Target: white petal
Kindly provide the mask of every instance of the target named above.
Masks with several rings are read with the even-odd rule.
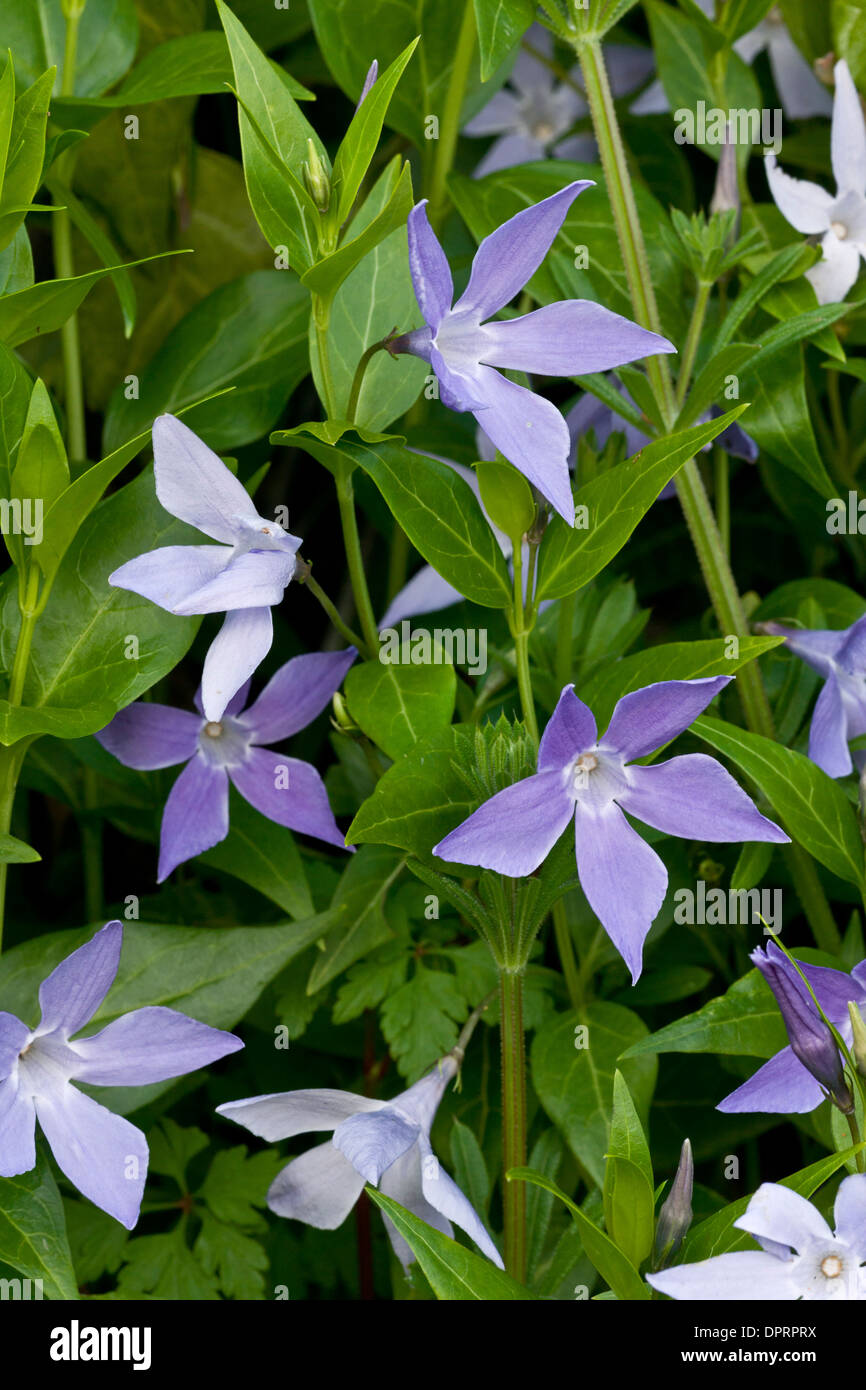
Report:
[[[765,156],[765,167],[768,181],[773,198],[785,218],[797,230],[804,233],[826,232],[830,224],[830,210],[835,200],[827,191],[818,185],[808,181],[796,179],[786,174],[778,167],[775,155],[771,152]]]
[[[806,272],[806,277],[814,288],[819,305],[842,302],[858,277],[860,254],[857,247],[851,242],[840,241],[832,232],[828,232],[822,240],[824,258]]]
[[[837,1239],[850,1246],[860,1261],[866,1261],[866,1174],[857,1174],[845,1178],[838,1189],[834,1210]]]
[[[783,1262],[764,1252],[733,1252],[692,1264],[687,1264],[646,1276],[651,1286],[675,1299],[697,1301],[794,1301],[800,1296],[791,1279],[792,1262]]]
[[[866,192],[866,126],[859,96],[845,59],[836,63],[834,70],[835,90],[831,131],[831,160],[838,187],[840,192],[851,189],[862,193]]]
[[[763,1183],[752,1198],[744,1215],[735,1221],[734,1225],[754,1235],[766,1238],[802,1252],[812,1240],[832,1241],[832,1232],[824,1219],[810,1201],[790,1189],[775,1183]]]
[[[312,1089],[269,1094],[220,1105],[216,1112],[242,1125],[260,1138],[273,1142],[307,1132],[322,1130],[332,1130],[346,1118],[361,1111],[370,1111],[383,1108],[383,1103],[344,1091],[328,1089]]]
[[[319,1229],[333,1230],[341,1225],[363,1190],[365,1180],[329,1140],[290,1162],[272,1183],[268,1193],[267,1204],[278,1215],[305,1222]]]

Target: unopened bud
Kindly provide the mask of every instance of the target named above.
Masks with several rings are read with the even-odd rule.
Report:
[[[332,705],[333,711],[332,722],[339,731],[345,734],[354,735],[360,732],[358,727],[349,712],[344,699],[340,692],[335,692],[332,698]]]
[[[319,211],[326,212],[329,206],[331,190],[330,179],[312,138],[307,139],[307,159],[302,166],[305,185]]]
[[[854,1109],[854,1099],[845,1080],[841,1056],[834,1036],[816,1009],[813,1001],[795,968],[778,948],[771,943],[766,954],[759,949],[750,956],[772,989],[784,1021],[794,1055],[826,1091],[832,1101],[842,1113],[851,1114]]]
[[[677,1172],[669,1193],[660,1210],[657,1222],[654,1249],[655,1256],[654,1269],[659,1269],[675,1254],[687,1232],[692,1220],[692,1199],[694,1175],[692,1151],[689,1138],[683,1142]]]
[[[852,1053],[857,1070],[861,1076],[866,1077],[866,1026],[857,1003],[853,1001],[848,1001],[848,1010],[851,1022],[853,1036]]]
[[[709,211],[713,214],[740,210],[740,201],[737,172],[736,146],[730,138],[731,128],[729,123],[726,129],[726,139],[721,148],[716,180]]]

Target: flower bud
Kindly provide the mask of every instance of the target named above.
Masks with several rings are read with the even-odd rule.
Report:
[[[330,179],[312,138],[307,139],[307,159],[302,166],[305,185],[319,211],[326,212],[329,206],[331,190]]]
[[[677,1172],[667,1197],[660,1210],[657,1222],[654,1248],[655,1254],[654,1268],[659,1269],[676,1253],[692,1221],[692,1198],[694,1173],[692,1152],[690,1142],[687,1138],[683,1143]]]
[[[841,1058],[837,1044],[828,1026],[819,1015],[807,990],[796,970],[779,949],[771,944],[766,955],[760,948],[752,954],[751,959],[761,972],[772,990],[783,1017],[792,1050],[799,1061],[819,1082],[836,1106],[845,1114],[853,1113],[854,1104],[853,1097],[845,1081]]]
[[[848,1010],[852,1026],[853,1038],[852,1053],[857,1070],[860,1075],[866,1077],[866,1026],[857,1003],[853,1001],[848,1001]]]
[[[731,132],[730,123],[726,128],[726,138],[721,148],[716,180],[710,206],[710,212],[714,214],[734,211],[739,215],[740,201],[737,172],[736,146],[730,138]]]

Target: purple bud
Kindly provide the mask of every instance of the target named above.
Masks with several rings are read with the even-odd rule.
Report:
[[[773,992],[783,1017],[794,1055],[825,1089],[836,1106],[845,1114],[853,1111],[853,1098],[845,1080],[838,1046],[829,1028],[818,1013],[813,1000],[795,968],[778,948],[771,945],[766,954],[760,949],[752,953],[751,959],[763,975]]]
[[[655,1269],[661,1268],[677,1251],[691,1223],[692,1217],[692,1198],[694,1174],[692,1151],[689,1138],[683,1142],[677,1171],[674,1181],[658,1216],[655,1239]]]
[[[360,107],[376,82],[378,77],[378,61],[374,59],[367,73],[365,80],[356,108],[356,112]]]

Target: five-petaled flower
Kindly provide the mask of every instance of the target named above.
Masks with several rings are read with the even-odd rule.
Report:
[[[822,676],[825,682],[816,702],[810,727],[808,756],[831,777],[843,777],[852,771],[853,763],[848,741],[866,732],[866,614],[847,629],[833,630],[794,629],[775,622],[765,622],[760,627],[768,634],[785,636],[787,647]],[[854,754],[854,760],[861,769],[866,759],[866,753],[862,750]]]
[[[157,497],[165,509],[221,544],[212,546],[167,546],[143,554],[122,565],[109,576],[109,583],[142,595],[172,613],[186,615],[226,612],[226,617],[205,658],[202,680],[202,704],[208,720],[219,721],[233,696],[266,656],[273,641],[271,606],[279,602],[294,573],[301,540],[258,514],[248,493],[221,460],[188,427],[170,414],[158,417],[153,426],[154,472]]]
[[[732,1224],[753,1236],[762,1250],[731,1252],[645,1276],[653,1287],[675,1299],[699,1301],[727,1301],[866,1300],[866,1173],[846,1177],[839,1186],[835,1202],[835,1233],[810,1201],[784,1185],[765,1182],[752,1197],[745,1213]]]
[[[160,1082],[186,1074],[242,1048],[241,1039],[164,1007],[146,1007],[121,1015],[95,1035],[73,1038],[98,1011],[118,971],[124,927],[114,920],[57,965],[39,987],[41,1022],[32,1031],[14,1015],[0,1011],[0,1176],[9,1177],[29,1171],[36,1164],[35,1131],[37,1119],[61,1171],[91,1201],[131,1230],[138,1218],[148,1167],[149,1150],[142,1132],[77,1089],[73,1081],[99,1086],[137,1086]]]
[[[567,425],[555,404],[508,379],[497,368],[548,375],[571,376],[606,370],[652,354],[676,351],[670,342],[589,300],[569,300],[553,303],[516,318],[486,322],[509,303],[536,271],[557,235],[574,198],[593,183],[583,179],[515,215],[482,241],[474,258],[468,286],[455,305],[451,271],[444,252],[428,222],[425,201],[417,205],[408,216],[409,258],[414,290],[426,326],[391,339],[390,351],[417,355],[432,365],[444,405],[458,412],[471,411],[495,447],[536,486],[571,526],[575,517],[568,465],[571,444]]]
[[[819,304],[841,301],[857,280],[861,255],[866,257],[866,125],[859,97],[845,59],[836,63],[834,71],[836,85],[831,128],[831,160],[837,187],[835,196],[813,182],[792,178],[780,169],[772,152],[765,154],[767,176],[773,198],[786,220],[799,232],[821,235],[822,259],[805,273],[815,289]]]
[[[279,1215],[330,1231],[341,1225],[368,1182],[432,1226],[450,1236],[453,1222],[471,1237],[486,1256],[502,1268],[502,1258],[470,1202],[436,1160],[430,1142],[430,1130],[446,1086],[459,1070],[455,1057],[450,1053],[413,1086],[387,1103],[340,1090],[314,1089],[266,1095],[221,1105],[217,1112],[235,1121],[270,1143],[312,1131],[333,1131],[332,1138],[291,1161],[274,1180],[268,1192],[268,1207]],[[396,1254],[406,1268],[416,1258],[386,1217],[386,1226]]]
[[[517,878],[535,872],[573,819],[578,876],[587,900],[637,981],[641,970],[643,943],[666,895],[668,877],[664,862],[631,826],[624,812],[669,835],[712,842],[749,841],[789,842],[786,834],[758,811],[749,797],[717,760],[703,754],[686,754],[650,766],[633,762],[659,749],[687,728],[731,678],[718,677],[660,682],[629,693],[617,703],[605,735],[599,740],[592,711],[566,685],[540,742],[537,773],[497,793],[433,848],[433,853],[450,862],[480,866]]]
[[[827,1031],[803,982],[783,952],[771,941],[765,958],[757,951],[751,957],[773,988],[781,1008],[783,997],[787,1000],[783,1015],[792,1041],[797,1040],[801,1061],[792,1045],[786,1046],[761,1066],[753,1076],[724,1099],[716,1108],[725,1113],[757,1112],[790,1114],[810,1112],[822,1103],[841,1069],[840,1054],[833,1044],[838,1071],[831,1057],[821,1030]],[[852,1040],[852,1028],[848,1008],[849,1001],[866,1007],[866,961],[861,962],[849,974],[830,968],[810,965],[797,961],[821,1008],[850,1048]]]
[[[161,883],[178,864],[208,850],[225,838],[229,829],[229,782],[253,806],[272,821],[345,849],[345,840],[335,821],[322,778],[311,764],[261,746],[291,737],[309,724],[326,707],[357,654],[353,647],[340,652],[304,654],[290,660],[276,672],[250,707],[244,708],[250,687],[248,680],[230,701],[220,721],[155,703],[139,702],[124,709],[95,737],[126,766],[149,771],[187,762],[168,796],[162,819],[158,879]]]

